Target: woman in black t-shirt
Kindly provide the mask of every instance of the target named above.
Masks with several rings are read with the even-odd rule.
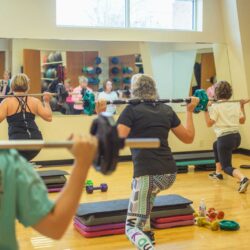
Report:
[[[118,120],[118,132],[120,137],[124,138],[128,137],[139,138],[159,138],[161,142],[160,148],[154,149],[131,149],[134,168],[134,172],[132,186],[132,192],[129,204],[126,225],[126,234],[130,241],[139,249],[153,249],[154,237],[150,227],[150,215],[156,195],[161,191],[170,187],[175,181],[177,169],[171,150],[168,144],[168,136],[170,129],[183,143],[192,143],[195,133],[192,115],[193,110],[199,101],[197,98],[192,97],[192,102],[187,105],[187,119],[186,126],[182,125],[178,117],[171,107],[162,103],[144,103],[128,105],[121,114]],[[155,81],[149,76],[141,74],[137,74],[132,77],[131,86],[132,97],[136,99],[153,100],[158,99],[158,95]],[[98,103],[97,107],[102,106],[102,103]]]

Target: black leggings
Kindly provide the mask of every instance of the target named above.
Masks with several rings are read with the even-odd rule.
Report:
[[[215,159],[216,163],[220,162],[222,166],[223,171],[227,174],[233,177],[233,173],[234,169],[232,166],[232,152],[237,148],[238,148],[241,142],[241,137],[239,133],[233,133],[224,136],[218,137],[217,141],[214,142],[213,146],[213,150],[215,155]]]
[[[41,133],[39,132],[41,131],[35,131],[37,132],[33,132],[31,138],[27,138],[27,135],[24,133],[17,133],[10,136],[9,135],[9,140],[42,140],[43,138]],[[37,149],[39,150],[18,150],[19,154],[24,157],[27,161],[30,161],[38,155],[41,150],[42,149]]]

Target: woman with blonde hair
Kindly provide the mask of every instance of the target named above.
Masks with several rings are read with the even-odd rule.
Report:
[[[8,135],[10,140],[42,140],[42,135],[35,121],[35,116],[40,116],[43,120],[51,122],[52,118],[52,112],[50,106],[50,101],[51,95],[45,92],[43,96],[43,104],[39,99],[29,96],[23,96],[28,93],[30,86],[30,81],[27,75],[23,74],[16,74],[11,80],[11,89],[14,95],[15,96],[10,96],[4,99],[0,105],[0,122],[7,118],[8,128]],[[20,154],[28,160],[33,159],[41,150],[35,150],[33,151],[20,151]]]

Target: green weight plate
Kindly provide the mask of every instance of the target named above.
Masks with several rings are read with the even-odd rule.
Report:
[[[93,186],[93,181],[91,180],[87,180],[85,184],[87,186]]]
[[[233,231],[237,230],[241,227],[240,226],[237,222],[229,220],[223,220],[219,222],[220,228],[220,229],[224,230]]]

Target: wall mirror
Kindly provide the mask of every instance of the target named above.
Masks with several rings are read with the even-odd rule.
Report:
[[[63,82],[72,89],[79,85],[78,76],[84,75],[89,81],[89,87],[95,92],[102,91],[102,84],[105,79],[112,79],[114,90],[126,90],[130,88],[130,78],[135,73],[144,72],[153,76],[156,80],[160,98],[184,98],[190,95],[197,88],[202,88],[206,89],[211,86],[210,80],[213,78],[219,80],[227,80],[231,82],[230,70],[227,52],[227,46],[223,44],[214,44],[198,43],[194,44],[186,43],[121,42],[105,41],[77,41],[25,39],[0,39],[0,79],[2,78],[4,70],[7,69],[13,73],[24,72],[29,75],[32,83],[30,92],[35,93],[50,89],[54,92],[53,86],[59,81]],[[72,112],[62,112],[56,108],[56,98],[52,103],[55,115],[68,114]],[[180,105],[173,105],[174,109],[181,112],[186,109]]]

